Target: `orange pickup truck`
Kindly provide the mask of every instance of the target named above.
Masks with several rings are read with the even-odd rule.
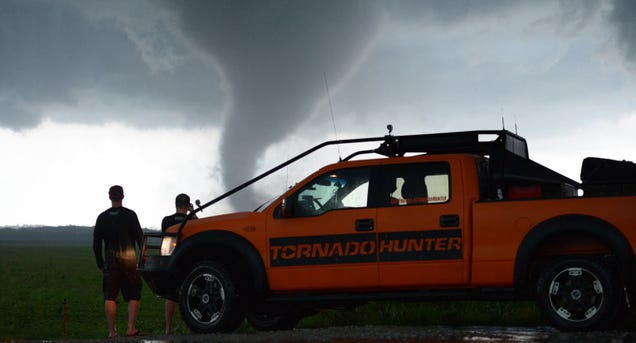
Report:
[[[356,305],[375,300],[534,300],[548,323],[562,330],[593,330],[611,328],[625,316],[636,291],[636,167],[630,162],[588,158],[583,161],[580,184],[530,159],[525,139],[504,129],[401,136],[388,136],[325,142],[264,173],[194,210],[182,223],[169,229],[165,234],[146,234],[137,268],[155,294],[179,299],[182,317],[193,332],[226,332],[235,330],[245,318],[257,330],[292,329],[300,319],[324,308]],[[276,199],[251,212],[236,213],[196,219],[194,214],[326,145],[381,141],[377,149],[360,151],[315,172]]]

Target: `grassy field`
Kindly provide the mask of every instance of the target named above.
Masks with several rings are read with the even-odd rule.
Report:
[[[2,314],[0,321],[0,340],[73,338],[71,339],[102,338],[107,336],[101,289],[101,274],[96,267],[91,247],[54,247],[0,246],[0,310]],[[462,302],[420,303],[403,304],[388,302],[380,302],[349,310],[329,310],[305,319],[300,323],[300,327],[321,327],[339,325],[377,324],[390,325],[521,325],[526,326],[543,325],[533,303]],[[138,327],[147,334],[163,334],[163,313],[164,299],[156,298],[144,285]],[[123,301],[118,308],[117,326],[121,334],[126,328],[126,309]],[[187,328],[176,314],[175,333],[187,333]],[[633,327],[635,322],[633,313],[626,326]],[[66,299],[66,329],[64,329],[63,312]],[[240,330],[246,332],[252,330],[245,323]]]
[[[99,338],[107,336],[107,331],[101,287],[101,274],[96,265],[91,247],[43,247],[1,246],[0,251],[0,274],[2,278],[0,285],[0,310],[3,314],[0,320],[0,339],[51,339],[64,337],[63,304],[66,298],[66,338]],[[148,288],[144,286],[138,324],[145,332],[159,334],[163,332],[163,300],[152,295]],[[117,326],[120,333],[125,332],[126,326],[126,304],[122,302],[118,305]],[[177,331],[185,332],[185,326],[179,319],[175,322]]]

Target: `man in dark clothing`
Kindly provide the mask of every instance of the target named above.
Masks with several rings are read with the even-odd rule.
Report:
[[[162,232],[165,232],[171,226],[182,223],[189,211],[193,209],[192,205],[190,202],[190,197],[186,194],[183,193],[178,195],[175,200],[176,213],[163,218],[161,226]],[[177,294],[172,294],[167,297],[165,305],[165,334],[171,334],[172,330],[172,322],[178,299]]]
[[[187,215],[188,211],[192,209],[192,205],[190,202],[190,197],[186,194],[182,193],[176,196],[175,203],[176,211],[177,212],[169,216],[163,217],[161,228],[163,233],[171,226],[182,223]]]
[[[109,337],[117,336],[115,324],[117,297],[120,291],[128,305],[128,327],[126,333],[127,337],[140,334],[135,325],[139,310],[142,284],[141,279],[136,270],[136,253],[135,246],[140,248],[143,235],[139,221],[135,212],[122,206],[122,201],[124,197],[123,188],[117,185],[110,188],[109,195],[112,207],[100,214],[97,219],[94,230],[93,239],[93,248],[98,268],[103,272],[103,286],[106,318],[108,323]]]

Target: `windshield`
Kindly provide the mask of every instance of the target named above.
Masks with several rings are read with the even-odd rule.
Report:
[[[295,216],[306,216],[319,215],[327,211],[334,209],[367,207],[368,195],[369,176],[370,172],[368,168],[349,168],[351,169],[336,170],[319,176],[308,183],[291,197],[296,205]]]

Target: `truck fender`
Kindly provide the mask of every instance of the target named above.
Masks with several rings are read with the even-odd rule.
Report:
[[[268,287],[264,266],[261,256],[256,249],[249,241],[242,237],[231,232],[218,230],[219,231],[208,231],[196,234],[186,239],[178,245],[168,267],[169,270],[175,271],[181,269],[182,262],[193,258],[192,254],[200,253],[201,251],[212,252],[219,249],[227,249],[235,253],[243,259],[247,265],[249,275],[253,282],[252,286],[257,295],[263,295],[267,291]]]
[[[576,215],[572,214],[555,217],[541,222],[528,232],[518,249],[515,262],[514,279],[514,287],[518,290],[528,289],[528,272],[537,250],[541,244],[554,235],[564,233],[574,233],[585,234],[598,240],[608,246],[614,253],[619,261],[620,272],[628,288],[633,289],[636,285],[636,277],[634,272],[636,265],[633,251],[628,241],[618,229],[604,220],[595,217],[584,215]]]

